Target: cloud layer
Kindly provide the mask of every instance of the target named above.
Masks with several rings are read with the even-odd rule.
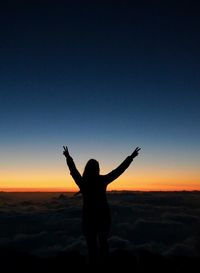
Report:
[[[200,192],[114,192],[108,193],[108,199],[111,207],[112,217],[112,227],[109,241],[111,252],[119,249],[123,250],[136,251],[146,250],[155,254],[160,254],[168,256],[182,256],[193,257],[200,256]],[[78,251],[84,255],[87,251],[85,241],[81,229],[81,211],[82,201],[81,196],[74,197],[72,194],[60,193],[0,193],[0,247],[24,251],[41,256],[51,256],[63,251]]]

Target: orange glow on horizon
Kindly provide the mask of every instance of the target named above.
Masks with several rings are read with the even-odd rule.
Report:
[[[169,187],[168,186],[161,188],[157,187],[143,188],[113,188],[113,189],[111,188],[107,190],[108,192],[111,191],[141,191],[148,192],[152,191],[155,192],[159,192],[164,191],[162,192],[173,191],[200,191],[200,187],[193,187],[185,188],[187,187],[182,188],[176,187]],[[78,191],[73,188],[71,189],[61,188],[0,188],[0,192],[45,192],[74,192],[74,193]]]
[[[108,190],[119,190],[142,191],[181,191],[186,190],[190,191],[195,190],[200,190],[200,176],[198,172],[186,170],[172,170],[174,171],[167,170],[167,172],[163,169],[158,170],[147,168],[142,169],[139,165],[135,168],[129,169],[120,177],[108,186]],[[46,169],[34,171],[31,169],[23,171],[21,170],[12,170],[12,172],[5,171],[1,172],[0,191],[27,191],[34,192],[32,191],[49,192],[76,192],[78,188],[69,173],[68,169],[61,168],[59,169]],[[103,170],[102,175],[108,172]],[[113,169],[112,165],[109,169]]]
[[[61,188],[47,188],[49,187],[45,188],[22,188],[18,187],[20,188],[0,188],[0,192],[28,192],[76,192],[75,188],[71,189]]]
[[[132,182],[128,181],[116,181],[110,184],[107,189],[109,191],[200,191],[200,183],[186,183],[176,182],[176,183],[171,181],[170,183],[165,181],[166,182],[145,182],[145,181],[138,183],[132,179]],[[34,186],[32,185],[28,187],[26,186],[11,186],[7,187],[7,186],[0,187],[0,191],[11,192],[76,192],[79,190],[77,186],[72,182],[71,181],[68,183],[65,182],[63,187],[63,184],[64,183],[55,183],[58,184],[56,185],[61,184],[62,186],[47,186],[49,185],[44,186],[44,184],[40,186]]]

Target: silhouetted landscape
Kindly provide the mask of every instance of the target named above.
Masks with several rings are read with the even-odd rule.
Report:
[[[133,192],[124,191],[120,192],[108,192],[108,200],[111,206],[112,218],[112,226],[109,240],[110,254],[106,267],[115,268],[125,268],[132,272],[197,272],[200,265],[199,259],[200,255],[200,192],[196,191],[188,192]],[[81,212],[82,198],[71,193],[10,193],[0,192],[0,236],[1,264],[2,272],[60,272],[71,268],[88,267],[86,243],[81,231]]]

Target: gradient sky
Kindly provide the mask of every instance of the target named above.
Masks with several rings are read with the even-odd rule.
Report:
[[[110,189],[156,190],[167,190],[200,189],[200,76],[200,33],[199,6],[198,1],[184,1],[173,3],[169,1],[160,1],[156,4],[141,2],[137,4],[129,4],[125,0],[118,4],[107,1],[67,1],[67,4],[57,1],[46,4],[15,4],[2,7],[0,11],[0,172],[0,189],[21,188],[53,188],[71,190],[77,190],[70,176],[62,152],[62,146],[66,144],[81,173],[88,158],[96,158],[100,163],[102,175],[115,167],[138,146],[142,148],[140,154],[126,172],[118,180],[111,184]]]

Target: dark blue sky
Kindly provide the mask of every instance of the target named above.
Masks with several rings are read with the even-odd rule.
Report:
[[[79,1],[53,2],[40,4],[9,4],[0,10],[0,92],[1,96],[0,107],[1,143],[4,158],[10,156],[14,148],[17,154],[21,154],[21,163],[28,153],[33,158],[37,157],[34,150],[52,149],[51,157],[63,145],[69,145],[78,158],[80,151],[86,156],[101,154],[110,157],[110,165],[114,155],[118,153],[118,160],[136,146],[143,146],[145,155],[156,150],[159,155],[159,161],[175,150],[177,154],[174,159],[177,166],[181,157],[191,153],[192,161],[183,162],[187,165],[198,165],[200,146],[200,93],[199,89],[200,83],[200,33],[199,4],[194,1],[164,1],[134,4],[124,1],[119,4],[113,2]],[[199,172],[195,169],[197,173],[198,183],[200,178]],[[144,163],[148,166],[148,155]]]

